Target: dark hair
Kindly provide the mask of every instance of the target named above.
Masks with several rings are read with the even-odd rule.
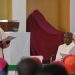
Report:
[[[74,36],[73,35],[73,33],[69,32],[64,33],[66,34],[70,37]]]
[[[53,75],[68,75],[67,71],[64,66],[61,65],[57,65],[57,64],[51,64],[50,67],[48,67],[50,69],[50,71]],[[47,68],[47,67],[46,68]]]
[[[63,35],[65,35],[64,38],[64,44],[65,42],[68,46],[72,41],[72,39],[73,33],[69,32],[67,32]]]
[[[25,58],[23,59],[19,62],[17,66],[17,70],[19,75],[35,75],[35,74],[40,67],[42,65],[36,62],[36,61],[31,58]]]
[[[39,75],[68,75],[67,71],[66,71],[65,67],[59,65],[53,64],[46,64],[48,65],[44,65],[41,70],[36,74]]]

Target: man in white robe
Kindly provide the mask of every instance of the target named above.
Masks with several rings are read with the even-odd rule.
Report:
[[[74,42],[72,42],[73,40],[72,41],[73,34],[70,32],[68,32],[64,34],[64,44],[60,45],[58,48],[55,61],[60,61],[67,55],[72,54],[70,52],[71,50],[74,46]]]

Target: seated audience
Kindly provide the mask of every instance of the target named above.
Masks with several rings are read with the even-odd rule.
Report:
[[[64,66],[55,64],[48,64],[46,65],[45,65],[41,68],[43,69],[38,70],[37,74],[35,75],[68,75],[68,74]]]
[[[7,75],[4,70],[1,70],[0,73],[0,75]]]
[[[40,64],[36,61],[31,58],[26,58],[22,59],[18,64],[17,67],[18,75],[35,75],[37,71],[41,66],[41,64]]]

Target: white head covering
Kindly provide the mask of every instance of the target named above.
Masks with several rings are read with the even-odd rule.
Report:
[[[75,32],[73,33],[74,35],[75,33]]]

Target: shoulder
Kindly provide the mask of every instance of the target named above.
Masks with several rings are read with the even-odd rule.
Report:
[[[58,52],[62,52],[60,51],[64,50],[62,49],[66,47],[66,44],[61,44],[63,45],[59,45],[58,48]]]
[[[74,46],[75,45],[74,42],[72,42],[68,45]]]
[[[59,45],[58,48],[66,46],[66,44],[61,44],[63,45]]]

